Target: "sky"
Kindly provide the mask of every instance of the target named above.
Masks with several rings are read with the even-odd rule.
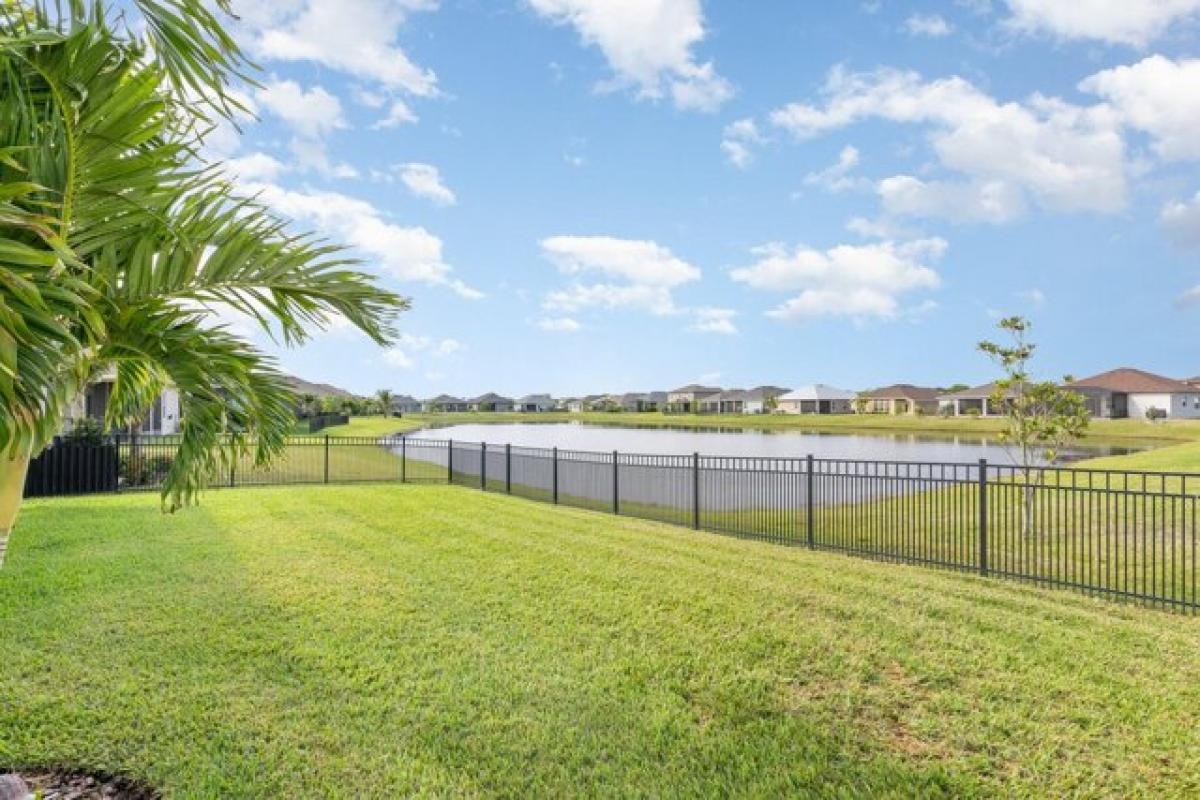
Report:
[[[298,349],[284,350],[231,314],[221,318],[277,356],[285,371],[366,394],[382,388],[413,395],[548,392],[559,395],[668,389],[694,380],[728,386],[831,384],[855,390],[899,381],[940,386],[988,381],[997,371],[975,347],[1005,314],[1030,318],[1040,376],[1083,375],[1131,365],[1179,378],[1200,370],[1200,0],[843,0],[284,0],[237,3],[236,35],[263,73],[243,94],[255,117],[212,131],[207,157],[225,162],[237,185],[304,229],[345,244],[382,283],[412,299],[395,346],[383,349],[339,323]]]

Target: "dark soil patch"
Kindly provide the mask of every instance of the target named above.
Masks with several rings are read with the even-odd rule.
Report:
[[[22,780],[30,796],[50,800],[158,800],[161,796],[158,791],[127,777],[116,775],[95,774],[57,770],[43,771],[32,770],[8,775],[0,775],[0,800],[25,800],[13,778]]]

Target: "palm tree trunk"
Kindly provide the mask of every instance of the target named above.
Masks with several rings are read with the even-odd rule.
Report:
[[[14,456],[0,456],[0,567],[3,566],[8,538],[14,526],[22,502],[25,482],[31,455],[30,450],[26,449]]]

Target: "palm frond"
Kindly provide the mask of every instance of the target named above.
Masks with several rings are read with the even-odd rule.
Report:
[[[378,286],[340,248],[295,232],[252,200],[237,197],[219,170],[198,160],[205,123],[214,114],[231,118],[238,108],[234,86],[250,67],[218,19],[229,12],[228,0],[131,0],[146,25],[136,37],[107,15],[102,3],[0,0],[0,149],[0,396],[12,411],[0,418],[0,449],[18,441],[39,449],[51,436],[90,372],[110,362],[118,369],[108,423],[118,427],[134,422],[161,387],[170,382],[181,394],[183,443],[166,484],[164,500],[170,508],[193,499],[213,467],[239,449],[253,448],[260,461],[277,454],[292,423],[292,394],[268,359],[224,329],[214,329],[197,308],[220,303],[247,313],[291,345],[340,316],[381,344],[393,339],[395,315],[407,307],[407,300]]]

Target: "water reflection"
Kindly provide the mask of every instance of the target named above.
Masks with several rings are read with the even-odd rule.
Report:
[[[973,462],[983,457],[996,464],[1015,463],[1014,454],[995,438],[977,434],[816,431],[789,429],[766,430],[731,426],[716,427],[679,425],[647,426],[573,422],[539,422],[519,423],[442,425],[410,436],[533,447],[556,447],[567,450],[673,455],[699,453],[718,456],[772,457],[802,457],[811,454],[819,458],[896,461]],[[1149,448],[1146,444],[1134,441],[1126,443],[1081,443],[1060,453],[1059,462],[1138,452]]]

